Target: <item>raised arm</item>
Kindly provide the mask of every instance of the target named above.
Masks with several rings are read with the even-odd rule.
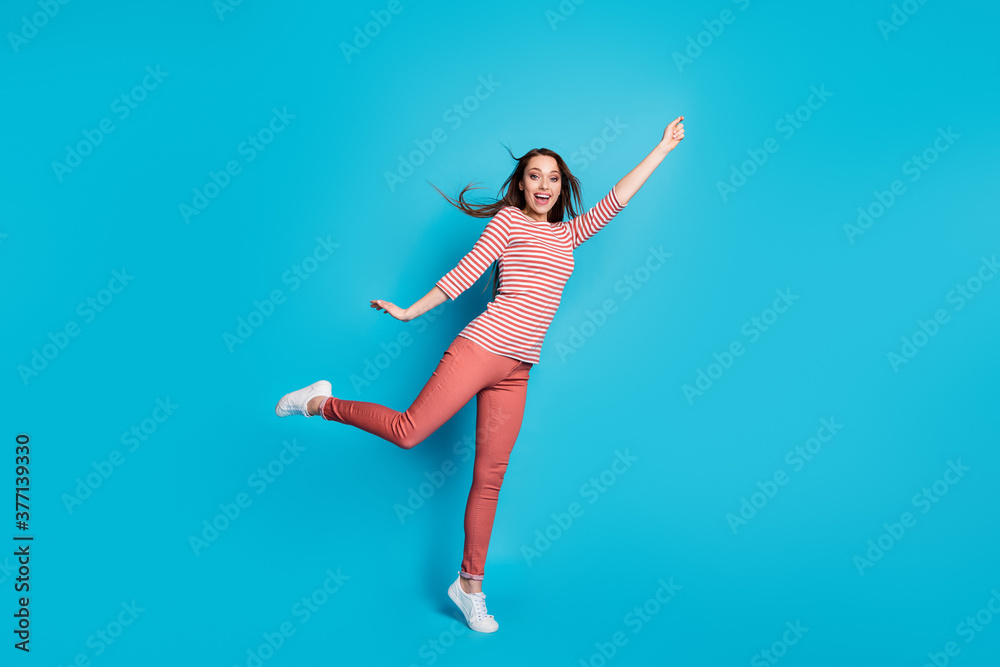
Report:
[[[667,126],[661,141],[645,159],[617,183],[602,200],[586,213],[571,220],[566,223],[570,232],[573,248],[577,247],[607,225],[625,206],[663,159],[683,138],[682,115]]]
[[[614,186],[614,191],[620,203],[624,206],[641,187],[667,154],[677,146],[684,137],[683,116],[680,116],[668,125],[659,144],[634,168]]]

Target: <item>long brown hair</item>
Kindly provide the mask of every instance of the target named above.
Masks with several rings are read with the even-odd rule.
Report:
[[[562,222],[567,215],[570,219],[577,217],[577,210],[582,211],[581,196],[581,187],[579,181],[571,172],[563,159],[555,152],[547,148],[533,148],[520,157],[515,156],[509,147],[505,146],[512,159],[517,162],[514,170],[499,189],[503,194],[495,200],[471,203],[465,199],[466,193],[472,190],[485,189],[472,183],[462,189],[457,198],[451,198],[431,183],[434,188],[450,203],[469,215],[481,218],[491,218],[504,208],[511,205],[522,211],[526,205],[525,193],[517,186],[523,179],[529,160],[536,156],[548,156],[554,158],[561,175],[562,186],[559,197],[547,214],[547,222]],[[495,260],[491,280],[494,284],[491,299],[495,299],[499,283],[499,263]]]

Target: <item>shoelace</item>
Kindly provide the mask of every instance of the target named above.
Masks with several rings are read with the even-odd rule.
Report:
[[[471,594],[475,615],[477,620],[483,620],[493,618],[493,616],[486,613],[485,598],[485,593],[479,593],[477,594]]]

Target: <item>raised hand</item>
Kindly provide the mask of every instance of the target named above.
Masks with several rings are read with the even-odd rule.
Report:
[[[370,300],[371,307],[379,311],[387,313],[399,320],[404,321],[409,321],[405,310],[390,302],[383,300]]]
[[[684,136],[683,116],[679,116],[666,127],[660,145],[668,151],[672,150],[683,140]]]

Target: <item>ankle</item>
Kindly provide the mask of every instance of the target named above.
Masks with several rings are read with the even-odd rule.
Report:
[[[308,414],[312,416],[319,416],[322,412],[322,406],[328,397],[316,396],[309,400],[306,407]]]

